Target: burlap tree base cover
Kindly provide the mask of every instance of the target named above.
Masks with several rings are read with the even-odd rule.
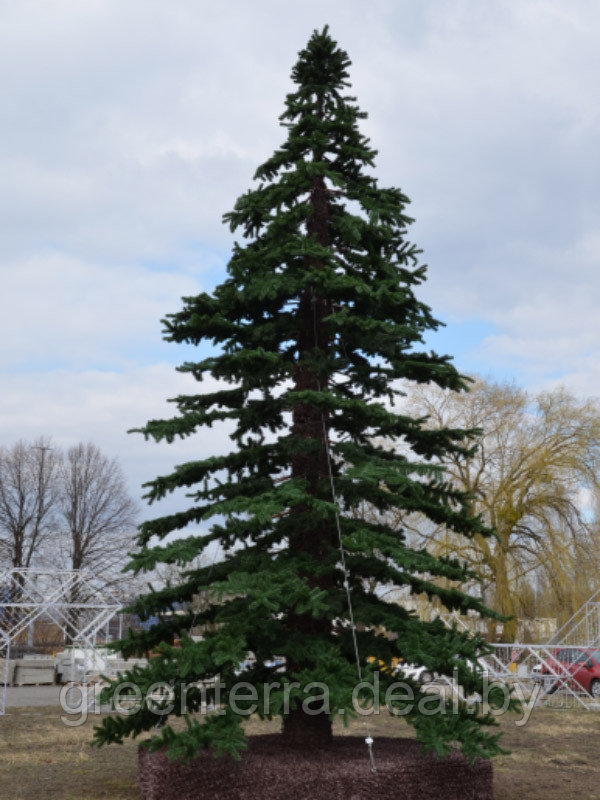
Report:
[[[339,736],[327,750],[297,750],[284,747],[279,735],[249,737],[249,748],[238,763],[230,757],[215,758],[211,751],[203,752],[189,764],[170,761],[163,750],[150,754],[145,747],[140,748],[138,780],[143,800],[493,800],[493,778],[491,761],[478,759],[472,766],[458,751],[439,761],[434,755],[422,753],[419,744],[412,740],[388,738],[378,738],[373,746],[377,773],[371,773],[367,747],[363,738]]]

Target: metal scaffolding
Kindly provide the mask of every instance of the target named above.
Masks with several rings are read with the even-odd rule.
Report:
[[[593,594],[551,638],[548,643],[556,646],[577,645],[588,647],[598,647],[600,643],[600,589]]]
[[[87,680],[87,666],[92,663],[101,665],[107,675],[111,670],[107,657],[97,648],[97,639],[104,630],[107,641],[108,624],[119,612],[122,605],[98,578],[90,570],[59,570],[28,568],[11,568],[0,575],[0,659],[4,659],[3,686],[0,708],[0,715],[5,713],[11,644],[25,631],[31,630],[36,620],[43,618],[51,620],[72,644],[84,650],[84,666],[81,686],[85,688]]]
[[[493,644],[491,653],[478,659],[481,668],[491,680],[511,685],[521,699],[538,707],[542,706],[557,709],[576,708],[590,710],[600,710],[600,680],[588,693],[573,675],[579,658],[583,658],[584,651],[594,648],[600,649],[600,590],[597,590],[577,611],[546,643],[540,644],[517,643]],[[454,614],[441,617],[446,626],[471,629],[460,616]],[[462,699],[466,699],[462,690],[447,678],[441,678],[442,683],[448,684],[450,691]]]

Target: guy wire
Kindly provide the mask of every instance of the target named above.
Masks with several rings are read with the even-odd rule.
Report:
[[[327,430],[324,414],[321,409],[321,418],[323,434],[323,440],[327,463],[332,499],[335,506],[335,518],[342,569],[349,613],[357,672],[359,683],[362,683],[362,673],[356,628],[354,617],[349,580],[349,572],[346,565],[346,560],[344,551],[339,512],[336,498],[331,455]],[[371,772],[376,773],[376,765],[373,750],[374,741],[370,731],[370,727],[367,720],[364,720],[366,735],[365,742],[368,748]],[[313,287],[311,287],[311,298],[313,313],[313,322],[315,346],[318,347],[318,340],[316,314],[316,303],[317,299]],[[318,391],[322,392],[321,381],[317,378]]]

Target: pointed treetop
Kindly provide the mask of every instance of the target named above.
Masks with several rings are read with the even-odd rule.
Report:
[[[321,32],[315,30],[305,48],[299,52],[299,59],[292,71],[291,76],[294,82],[298,84],[306,90],[319,96],[328,91],[337,90],[350,85],[347,80],[349,76],[347,69],[351,64],[348,54],[338,46],[336,41],[330,36],[327,24]]]

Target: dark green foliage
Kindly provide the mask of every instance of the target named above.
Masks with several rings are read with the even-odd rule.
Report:
[[[385,525],[385,511],[398,508],[419,513],[468,537],[490,534],[469,512],[469,499],[446,482],[436,459],[469,452],[470,438],[465,430],[428,430],[423,421],[394,411],[404,381],[432,382],[455,392],[467,387],[448,357],[418,351],[424,333],[440,325],[413,293],[426,276],[416,247],[406,239],[408,198],[398,189],[381,189],[369,171],[376,153],[357,129],[361,114],[352,97],[344,96],[350,61],[325,31],[315,32],[291,74],[298,89],[288,96],[281,120],[287,131],[287,141],[256,172],[257,186],[241,196],[225,219],[246,241],[234,247],[226,279],[214,292],[184,299],[183,309],[165,320],[166,338],[172,342],[214,342],[213,356],[181,367],[199,380],[207,374],[224,382],[220,391],[175,398],[178,414],[173,419],[149,422],[142,433],[158,441],[194,435],[206,426],[232,420],[234,449],[230,454],[187,463],[147,485],[150,502],[180,487],[189,487],[192,506],[187,511],[143,523],[132,567],[138,573],[163,562],[183,567],[181,582],[139,597],[132,609],[143,618],[159,613],[163,622],[146,633],[132,634],[121,646],[126,654],[143,654],[163,643],[147,668],[123,677],[145,688],[160,680],[174,687],[176,715],[183,685],[221,675],[223,712],[204,721],[191,714],[185,733],[174,733],[168,724],[153,738],[152,747],[168,744],[172,755],[191,756],[202,744],[237,753],[244,744],[239,728],[244,716],[231,711],[228,691],[237,679],[255,685],[261,706],[266,682],[277,679],[265,717],[283,714],[286,689],[294,712],[284,716],[284,735],[301,742],[303,730],[326,742],[330,718],[320,714],[319,725],[300,710],[305,684],[319,680],[329,685],[331,717],[350,714],[357,674],[336,522],[339,513],[364,679],[373,682],[377,663],[400,657],[451,677],[459,656],[474,660],[483,643],[383,601],[370,587],[395,584],[440,600],[448,609],[485,611],[477,600],[455,588],[471,575],[464,564],[411,549],[403,534]],[[497,737],[485,732],[493,717],[461,703],[456,713],[426,715],[399,702],[423,743],[441,753],[456,739],[469,756],[498,753]],[[141,714],[105,721],[96,732],[100,744],[152,728],[157,718]],[[200,521],[211,521],[210,533],[165,541],[166,535]],[[214,541],[226,552],[223,562],[197,567],[198,559]],[[351,510],[364,501],[378,511],[379,524],[353,517]],[[481,691],[481,677],[461,666],[465,692]],[[169,609],[190,607],[199,593],[210,600],[200,609],[168,616]],[[206,639],[196,643],[184,633],[192,625],[206,625]],[[379,677],[381,700],[394,677],[384,670]],[[200,708],[198,689],[188,693],[188,713]],[[286,659],[283,674],[270,664],[275,655]],[[330,444],[335,501],[331,492],[327,440]],[[395,452],[378,443],[386,437],[398,443]],[[250,652],[256,659],[235,674]],[[415,687],[416,701],[425,696]]]

